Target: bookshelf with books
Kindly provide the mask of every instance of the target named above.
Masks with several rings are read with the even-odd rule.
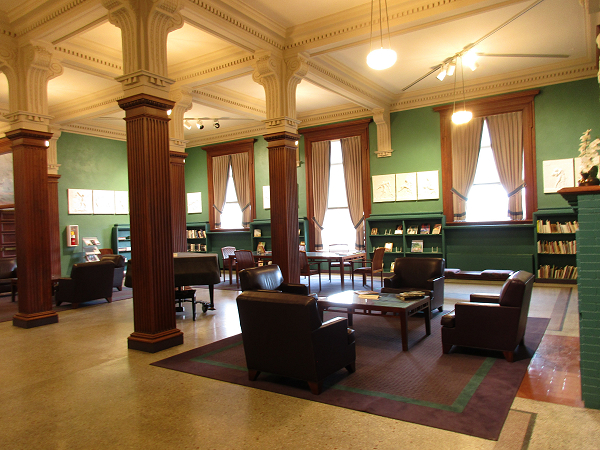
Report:
[[[534,265],[536,272],[536,281],[543,282],[577,283],[577,246],[576,233],[578,229],[577,214],[571,209],[558,209],[556,210],[541,210],[534,213],[534,229],[535,249]]]
[[[207,233],[206,235],[207,223],[186,223],[187,243],[187,252],[207,252]]]
[[[252,251],[257,251],[259,244],[263,244],[264,251],[268,252],[272,251],[271,240],[271,221],[267,218],[262,220],[255,220],[250,225],[250,234],[252,245],[251,247]],[[304,242],[304,245],[308,245],[308,220],[305,218],[299,218],[299,245]]]
[[[130,228],[130,224],[114,224],[112,231],[112,249],[115,254],[121,254],[128,261],[131,257],[131,251]]]
[[[367,219],[367,244],[368,258],[372,258],[374,249],[385,246],[387,250],[384,255],[384,272],[391,272],[392,263],[399,257],[445,257],[445,216],[441,214],[433,214],[397,215],[373,215]]]

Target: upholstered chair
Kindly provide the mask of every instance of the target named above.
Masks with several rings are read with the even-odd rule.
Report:
[[[114,265],[113,288],[117,288],[120,292],[122,289],[124,277],[125,264],[125,260],[123,256],[118,254],[101,254],[100,259],[102,261],[111,261]]]
[[[324,379],[341,369],[346,368],[351,374],[355,369],[355,352],[354,331],[347,327],[347,319],[339,317],[322,322],[315,298],[311,296],[272,292],[246,291],[237,297],[237,302],[249,379],[254,381],[262,371],[291,378],[307,381],[313,394],[318,394],[322,391]]]
[[[460,302],[455,304],[455,311],[441,318],[443,352],[448,354],[453,345],[502,351],[507,361],[512,362],[514,358],[514,352],[517,346],[524,345],[524,336],[534,280],[534,275],[525,271],[519,271],[512,274],[504,284],[499,295],[485,294],[471,294],[469,302]]]
[[[278,265],[273,264],[259,267],[245,269],[241,271],[239,275],[241,288],[242,291],[266,291],[292,293],[302,295],[309,295],[309,290],[305,284],[291,284],[285,283],[280,269]]]
[[[98,299],[104,298],[110,303],[112,299],[114,271],[114,264],[109,261],[97,261],[74,264],[71,271],[71,276],[67,278],[65,277],[59,279],[55,295],[56,306],[60,306],[64,302],[72,303],[75,308],[81,303]]]
[[[0,293],[7,292],[11,292],[11,299],[14,303],[17,290],[17,267],[16,258],[7,258],[3,259],[0,259]]]
[[[424,291],[431,298],[430,309],[432,311],[437,308],[441,312],[443,308],[444,296],[444,278],[445,260],[441,258],[416,257],[405,257],[401,258],[396,258],[394,265],[394,276],[384,279],[384,288],[380,291],[383,293],[398,293],[416,290]]]

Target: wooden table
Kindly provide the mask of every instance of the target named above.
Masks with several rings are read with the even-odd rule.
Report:
[[[419,312],[423,312],[424,316],[426,332],[427,337],[431,334],[430,317],[430,296],[424,296],[418,299],[402,300],[397,298],[395,294],[380,294],[377,299],[363,298],[353,291],[346,291],[327,297],[319,298],[317,303],[322,319],[323,317],[323,311],[331,311],[340,312],[340,310],[348,314],[348,325],[352,326],[352,318],[353,314],[378,316],[383,317],[388,313],[397,313],[400,319],[401,329],[402,347],[403,351],[408,351],[408,337],[407,322],[408,318]]]
[[[341,288],[344,289],[344,262],[359,262],[364,263],[366,260],[366,252],[306,252],[309,263],[326,262],[339,262],[340,266]],[[269,251],[264,254],[258,254],[257,252],[253,252],[253,256],[256,261],[261,260],[272,260],[272,252]],[[230,284],[232,284],[232,275],[233,267],[235,264],[235,255],[229,255],[230,262],[229,269]],[[237,266],[236,268],[236,279],[237,277]]]

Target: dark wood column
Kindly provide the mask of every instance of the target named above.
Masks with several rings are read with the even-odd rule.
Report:
[[[167,110],[173,107],[174,102],[146,94],[139,94],[119,100],[119,106],[126,111],[126,118],[130,211],[132,285],[134,293],[134,331],[128,338],[128,348],[154,353],[183,343],[183,333],[176,328],[174,295],[173,251],[169,139]]]
[[[170,172],[172,200],[171,198],[173,237],[173,252],[183,252],[187,251],[186,214],[185,170],[184,172],[185,163],[185,159],[188,155],[187,153],[172,151],[170,153]]]
[[[60,234],[59,217],[58,194],[58,182],[61,176],[57,174],[48,174],[48,190],[49,212],[49,236],[50,244],[51,266],[51,277],[61,277]]]
[[[52,137],[51,133],[22,129],[8,131],[6,135],[11,141],[13,154],[16,236],[18,269],[19,311],[13,318],[13,325],[24,328],[29,328],[58,322],[58,314],[52,310],[51,285],[51,252],[49,228],[49,204],[47,164],[47,141]]]
[[[296,150],[295,141],[299,140],[299,135],[288,132],[282,132],[263,136],[268,143],[269,163],[270,195],[271,199],[271,230],[273,258],[273,262],[280,267],[285,281],[291,283],[300,283],[299,249],[298,230],[299,226],[298,219],[298,194],[296,160]]]

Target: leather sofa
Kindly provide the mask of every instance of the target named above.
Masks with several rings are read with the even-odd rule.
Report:
[[[431,298],[430,305],[431,312],[436,308],[441,312],[443,308],[444,298],[444,284],[445,278],[444,274],[445,262],[444,258],[416,257],[405,257],[403,258],[396,258],[394,265],[394,276],[384,279],[384,288],[380,291],[383,293],[399,293],[417,290],[426,292]]]
[[[309,295],[309,288],[303,284],[293,284],[285,283],[280,269],[278,265],[273,264],[259,267],[244,269],[239,274],[241,289],[243,291],[272,291],[290,293],[302,295]]]
[[[455,305],[455,311],[441,318],[443,352],[448,354],[453,345],[502,351],[507,361],[512,362],[514,358],[514,350],[519,345],[524,345],[524,336],[534,280],[534,276],[530,273],[523,271],[518,271],[511,275],[504,284],[499,295],[485,294],[471,294],[469,302],[460,302]]]
[[[14,303],[17,289],[17,267],[16,258],[5,258],[0,260],[0,293],[11,292],[12,300]]]
[[[93,300],[104,298],[110,303],[112,299],[114,271],[114,264],[109,261],[97,261],[74,264],[72,268],[70,277],[59,278],[55,294],[55,302],[58,307],[64,302],[72,303],[76,307],[81,303]]]
[[[125,260],[123,256],[118,254],[103,254],[99,257],[101,261],[111,261],[114,265],[113,288],[117,288],[120,292],[122,289],[124,277],[125,264]]]
[[[237,297],[237,302],[249,379],[253,382],[262,371],[273,374],[307,381],[313,394],[318,395],[322,390],[324,378],[345,367],[350,373],[355,371],[355,353],[354,330],[347,328],[347,319],[339,317],[322,322],[317,306],[317,300],[311,296],[262,291],[246,291]]]

